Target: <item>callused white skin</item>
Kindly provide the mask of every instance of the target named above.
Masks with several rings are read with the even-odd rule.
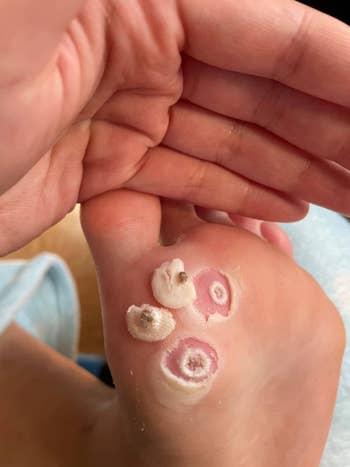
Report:
[[[129,333],[135,338],[141,340],[149,342],[154,342],[163,340],[171,334],[176,327],[176,323],[172,315],[169,311],[150,305],[145,304],[140,306],[132,305],[127,311],[127,325]]]
[[[165,352],[160,362],[162,373],[168,383],[175,388],[190,392],[198,390],[206,387],[218,369],[218,357],[213,347],[206,343],[195,338],[191,337],[179,341],[176,347]],[[176,309],[191,306],[197,297],[195,285],[184,270],[184,262],[177,258],[163,263],[154,271],[151,283],[153,294],[156,300],[164,306]],[[166,339],[175,329],[176,323],[172,313],[168,310],[151,305],[145,304],[140,306],[131,305],[127,311],[127,326],[130,334],[137,339],[149,342],[154,342]],[[223,284],[217,280],[211,283],[207,292],[215,304],[226,305],[229,299],[228,293]]]
[[[177,258],[162,264],[153,273],[151,284],[154,297],[163,306],[176,309],[188,306],[192,304],[196,298],[196,291],[192,280],[190,279],[185,271],[183,260]]]

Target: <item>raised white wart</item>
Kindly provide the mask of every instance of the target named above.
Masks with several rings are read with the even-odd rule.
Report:
[[[126,317],[128,332],[136,339],[137,339],[149,342],[154,342],[162,340],[169,336],[176,326],[176,323],[171,313],[167,310],[146,304],[140,305],[142,306],[132,305],[127,311]]]
[[[185,271],[184,264],[181,259],[176,258],[160,265],[153,273],[151,284],[154,297],[161,304],[167,307],[176,309],[191,305],[196,298],[196,291],[193,282]]]

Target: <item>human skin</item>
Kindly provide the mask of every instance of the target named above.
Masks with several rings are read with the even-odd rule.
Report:
[[[345,338],[342,323],[335,308],[315,281],[281,250],[241,229],[202,222],[188,209],[168,204],[163,211],[163,246],[159,245],[160,219],[160,206],[157,198],[124,191],[104,195],[86,203],[82,210],[82,223],[95,259],[99,277],[103,309],[106,352],[118,392],[115,413],[109,416],[110,430],[118,430],[124,450],[121,465],[160,466],[219,466],[275,467],[318,466],[328,433],[334,405]],[[150,343],[135,339],[127,332],[126,311],[130,305],[146,303],[159,306],[152,296],[150,279],[155,268],[172,258],[182,258],[190,277],[208,267],[223,271],[234,281],[240,293],[233,295],[238,302],[232,315],[221,321],[207,321],[191,309],[171,310],[178,324],[172,334],[163,341]],[[191,399],[184,392],[165,385],[160,366],[163,353],[175,347],[178,340],[189,337],[209,343],[217,351],[219,368],[207,392]],[[112,450],[107,452],[106,457],[114,455]]]
[[[107,194],[83,206],[82,221],[98,268],[104,309],[106,349],[117,390],[107,387],[71,362],[37,341],[14,324],[0,338],[0,461],[1,465],[37,467],[55,467],[137,466],[202,467],[242,465],[249,467],[317,467],[331,420],[344,344],[344,331],[337,312],[316,283],[283,252],[264,241],[240,229],[201,222],[190,209],[167,203],[163,208],[163,247],[159,246],[160,203],[153,197],[123,191]],[[178,326],[164,343],[147,343],[133,339],[126,330],[126,309],[130,304],[145,301],[154,303],[149,286],[152,269],[175,255],[184,258],[189,273],[202,265],[220,267],[228,273],[240,275],[241,297],[234,315],[226,321],[207,324],[190,312],[174,311]],[[211,343],[219,356],[219,369],[208,392],[191,402],[182,391],[169,391],[157,377],[160,352],[178,338],[190,335]],[[185,236],[177,245],[172,244],[185,232]]]
[[[268,220],[290,221],[305,216],[308,200],[349,215],[350,209],[349,141],[350,101],[347,82],[350,71],[350,29],[344,24],[293,1],[263,0],[257,9],[255,0],[235,1],[129,0],[63,0],[54,4],[41,0],[2,0],[0,21],[0,69],[0,253],[4,254],[19,247],[59,220],[79,201],[85,201],[108,190],[124,187],[191,202],[200,206]]]

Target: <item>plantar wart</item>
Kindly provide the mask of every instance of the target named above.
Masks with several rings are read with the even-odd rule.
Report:
[[[188,276],[186,272],[184,271],[183,271],[178,274],[178,280],[180,283],[184,283],[188,280]]]
[[[140,305],[142,306],[131,305],[127,311],[126,316],[127,325],[129,333],[136,339],[143,340],[143,341],[152,342],[163,340],[172,333],[175,328],[176,323],[171,313],[167,310],[147,304]]]
[[[154,319],[153,314],[151,310],[146,308],[146,309],[143,310],[140,316],[140,324],[143,326],[141,327],[148,328],[153,323]]]
[[[167,381],[174,386],[191,392],[194,390],[202,388],[206,386],[217,371],[218,367],[218,356],[214,348],[207,343],[199,340],[193,337],[189,337],[179,341],[176,346],[170,350],[166,351],[161,362],[161,369]]]
[[[205,365],[201,356],[202,355],[196,354],[198,355],[194,355],[190,356],[188,361],[186,365],[191,371],[195,373],[196,370],[200,368],[201,369],[203,369]]]
[[[152,276],[151,285],[154,298],[163,306],[169,308],[177,309],[192,305],[192,304],[196,298],[196,291],[193,282],[188,274],[185,270],[184,262],[178,258],[162,263],[159,267],[155,269]]]

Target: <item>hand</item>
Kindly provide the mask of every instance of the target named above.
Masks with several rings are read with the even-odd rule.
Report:
[[[63,217],[76,203],[115,188],[123,187],[189,201],[202,206],[270,220],[288,221],[302,217],[308,208],[303,201],[312,202],[350,214],[350,136],[350,98],[348,82],[350,71],[350,30],[346,25],[293,1],[264,0],[257,5],[256,1],[142,0],[62,0],[54,4],[38,0],[3,0],[0,21],[0,54],[7,58],[0,63],[0,196],[1,254],[17,248]]]

